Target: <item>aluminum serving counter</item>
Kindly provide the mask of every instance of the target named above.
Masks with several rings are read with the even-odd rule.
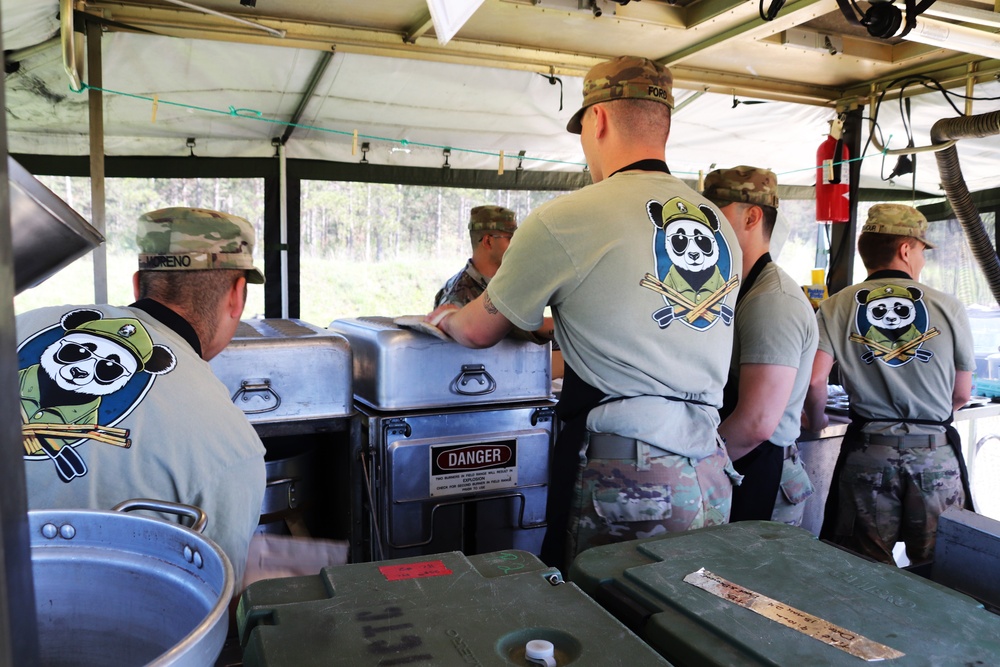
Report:
[[[352,351],[356,415],[351,424],[352,494],[352,563],[460,550],[469,555],[513,547],[538,554],[544,533],[549,459],[554,439],[554,402],[551,398],[551,346],[507,339],[488,349],[476,350],[397,326],[387,317],[364,317],[332,321],[330,329],[348,338]]]

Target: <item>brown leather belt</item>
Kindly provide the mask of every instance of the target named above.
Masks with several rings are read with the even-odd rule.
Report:
[[[868,434],[863,434],[865,444],[874,445],[890,446],[900,448],[936,447],[946,445],[948,436],[944,433],[938,433],[936,434],[918,434],[896,435]]]

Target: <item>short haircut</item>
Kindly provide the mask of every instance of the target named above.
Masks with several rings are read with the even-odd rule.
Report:
[[[898,249],[902,244],[907,243],[911,245],[915,244],[918,240],[912,237],[890,234],[871,232],[862,232],[858,239],[858,252],[866,269],[870,272],[888,266],[893,260],[897,253]]]
[[[246,277],[246,271],[237,269],[213,269],[209,270],[165,271],[139,271],[139,298],[151,298],[166,305],[177,305],[184,308],[186,317],[201,337],[213,338],[217,329],[217,311],[223,299],[239,277]]]
[[[755,204],[746,202],[735,202],[740,208],[741,212],[746,210],[751,207],[756,206],[762,210],[762,228],[765,240],[770,240],[777,220],[777,209],[771,206],[759,204]]]
[[[473,250],[479,246],[485,236],[490,233],[491,230],[474,230],[470,232],[470,237],[471,243]]]
[[[602,102],[608,111],[610,121],[624,138],[639,143],[654,143],[665,146],[669,134],[671,119],[671,108],[665,104],[651,100],[625,98]]]

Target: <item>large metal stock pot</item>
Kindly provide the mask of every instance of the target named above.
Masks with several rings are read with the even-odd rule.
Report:
[[[230,561],[216,544],[200,534],[208,520],[199,508],[156,500],[138,499],[124,502],[110,511],[82,510],[38,510],[28,512],[41,662],[47,667],[127,667],[135,665],[211,666],[220,653],[228,630],[228,604],[233,594],[234,576]],[[188,516],[194,521],[191,528],[125,512],[139,508]]]

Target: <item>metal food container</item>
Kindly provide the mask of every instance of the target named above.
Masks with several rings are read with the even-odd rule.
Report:
[[[315,432],[317,421],[343,419],[353,412],[353,402],[350,346],[345,337],[296,319],[252,319],[242,321],[231,343],[210,362],[213,372],[229,389],[234,403],[243,411],[254,426],[273,424],[292,430],[298,425],[308,424],[308,431]]]
[[[467,554],[510,548],[539,552],[544,532],[551,446],[553,442],[554,404],[551,400],[505,406],[473,406],[436,413],[427,411],[380,413],[358,406],[359,436],[351,460],[363,462],[367,475],[353,492],[362,493],[371,503],[372,535],[364,537],[371,545],[355,544],[355,559],[384,559],[460,549]]]
[[[458,344],[399,327],[389,317],[360,317],[334,320],[328,327],[349,339],[353,357],[354,393],[358,401],[380,410],[416,409],[526,401],[551,398],[551,346],[506,338],[488,349],[469,349]]]

